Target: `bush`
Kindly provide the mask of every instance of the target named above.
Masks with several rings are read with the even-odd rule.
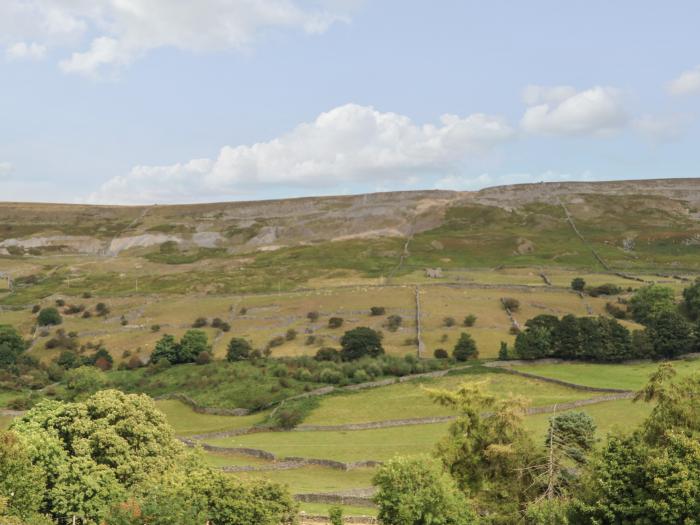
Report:
[[[502,303],[505,309],[509,310],[513,312],[517,311],[520,307],[520,303],[518,299],[512,298],[502,298]]]
[[[316,337],[315,335],[309,335],[306,337],[305,344],[305,345],[309,346],[314,344],[315,343],[317,338]]]
[[[611,302],[607,302],[605,308],[609,314],[617,319],[625,319],[627,315],[626,310],[622,308]]]
[[[370,315],[373,316],[380,316],[384,315],[386,310],[385,307],[377,306],[372,306],[370,309]]]
[[[120,319],[120,323],[123,327],[124,326],[128,325],[128,321],[123,314]]]
[[[91,298],[92,296],[91,292],[87,291],[82,293],[82,298],[87,299]]]
[[[622,288],[616,285],[609,283],[604,284],[596,287],[590,287],[586,290],[588,294],[592,297],[597,297],[603,295],[616,295],[622,293]]]
[[[267,343],[267,348],[269,349],[283,345],[285,341],[285,338],[281,336],[277,336],[273,338]]]
[[[197,356],[196,361],[195,359],[196,364],[201,365],[209,364],[212,360],[212,356],[210,352],[206,351],[201,351]]]
[[[441,348],[439,348],[434,351],[434,354],[433,354],[436,359],[445,359],[449,358],[449,355],[447,351]]]
[[[384,353],[384,350],[381,343],[381,335],[376,331],[367,327],[359,327],[346,332],[341,338],[341,356],[344,361],[348,361],[358,359],[365,356],[376,357]]]
[[[289,328],[291,329],[288,329],[285,335],[285,339],[288,341],[292,341],[292,340],[296,339],[297,335],[297,331],[293,329]]]
[[[88,310],[85,310],[82,314],[82,318],[87,319],[92,317],[92,313]]]
[[[223,322],[220,327],[219,327],[222,332],[229,332],[231,328],[231,325],[227,322]]]
[[[337,384],[341,382],[344,377],[342,373],[338,370],[327,368],[321,371],[319,375],[319,381],[324,383]]]
[[[206,318],[202,317],[199,317],[193,322],[192,327],[195,328],[200,328],[204,327],[208,325],[208,322]]]
[[[247,359],[250,355],[252,348],[250,343],[246,340],[242,338],[237,338],[233,337],[230,341],[228,345],[227,352],[227,360],[231,362],[243,360]]]
[[[220,328],[223,323],[223,319],[217,317],[212,320],[211,325],[214,328]]]
[[[139,368],[143,366],[143,363],[140,357],[136,356],[132,356],[129,360],[126,365],[128,370],[133,370]]]
[[[58,325],[62,323],[62,318],[60,314],[56,308],[50,307],[41,309],[37,317],[37,321],[40,326],[45,326]]]
[[[306,317],[310,322],[314,322],[318,320],[319,316],[319,313],[316,311],[311,311],[309,312],[308,312]]]
[[[571,288],[576,291],[582,291],[585,289],[586,283],[584,279],[580,277],[575,277],[571,282]]]
[[[323,347],[318,350],[313,358],[318,361],[323,361],[340,362],[341,359],[340,352],[334,348],[327,347]]]
[[[466,327],[473,327],[477,320],[477,317],[473,314],[469,314],[464,318],[463,322],[463,326]]]
[[[343,318],[337,317],[330,317],[328,321],[328,327],[333,329],[340,328],[343,324],[344,321]]]
[[[98,302],[95,307],[95,310],[98,316],[105,316],[109,314],[110,310],[106,304],[102,302]]]
[[[159,324],[152,324],[150,328],[152,332],[156,332],[160,331],[161,327]]]
[[[32,307],[32,313],[35,314],[39,312],[41,308],[40,305],[37,304]]]
[[[478,352],[475,341],[473,339],[469,334],[463,332],[453,350],[453,356],[456,361],[466,361],[469,359],[473,359],[478,357]]]
[[[331,525],[343,525],[344,521],[343,520],[343,511],[341,507],[337,506],[331,506],[328,510],[329,518]]]
[[[445,317],[443,320],[443,325],[446,327],[451,327],[455,326],[456,322],[456,320],[452,317]]]
[[[509,358],[509,351],[507,343],[501,340],[500,344],[498,358],[500,360],[508,360]]]
[[[62,307],[66,304],[64,299],[60,299],[60,298],[55,300],[55,305],[58,307]]]
[[[398,330],[402,323],[402,317],[398,315],[392,315],[387,318],[386,326],[389,331],[394,332]]]

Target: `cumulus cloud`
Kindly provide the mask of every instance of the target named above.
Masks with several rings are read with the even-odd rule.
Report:
[[[136,166],[126,175],[111,179],[87,199],[91,202],[179,202],[209,196],[232,196],[254,192],[261,187],[312,187],[316,193],[325,187],[361,183],[381,184],[387,182],[415,183],[415,176],[452,169],[470,156],[480,156],[513,136],[514,131],[503,118],[484,114],[475,114],[465,117],[442,115],[439,124],[418,125],[408,117],[394,113],[382,113],[371,107],[348,104],[321,114],[312,122],[301,124],[290,132],[272,140],[251,145],[223,146],[215,159],[203,158],[166,166]]]
[[[678,77],[670,82],[667,87],[670,94],[677,96],[695,94],[700,94],[700,66],[695,67],[695,68],[685,71]]]
[[[11,45],[29,40],[36,42],[34,52],[52,45],[72,48],[72,54],[59,63],[65,72],[94,76],[105,66],[125,66],[154,48],[169,47],[193,51],[225,51],[245,48],[267,31],[275,29],[294,29],[309,34],[321,34],[334,22],[347,19],[349,9],[340,2],[329,0],[317,0],[312,3],[307,0],[175,0],[3,0],[0,4],[0,42]],[[87,34],[94,35],[89,42],[84,41]]]
[[[40,60],[45,56],[46,50],[45,46],[33,42],[29,43],[23,42],[18,42],[6,47],[6,57],[10,60]]]
[[[524,90],[523,98],[528,107],[521,121],[521,126],[524,131],[535,134],[569,136],[594,135],[592,136],[606,135],[616,132],[626,125],[628,118],[623,107],[619,91],[613,88],[597,86],[580,92],[569,86],[546,87],[540,86],[529,86]]]

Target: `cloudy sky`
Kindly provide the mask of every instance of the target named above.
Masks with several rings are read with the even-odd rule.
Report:
[[[700,40],[697,36],[700,5],[696,0],[660,2],[653,0],[528,0],[158,0],[0,0],[0,200],[129,203],[197,202],[432,188],[467,189],[518,182],[700,176]]]

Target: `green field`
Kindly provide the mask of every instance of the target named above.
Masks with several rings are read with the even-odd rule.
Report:
[[[375,389],[366,390],[355,393],[333,395],[323,398],[319,406],[304,420],[304,424],[315,425],[331,425],[379,421],[391,419],[403,419],[449,415],[453,414],[449,409],[436,405],[422,387],[453,390],[464,382],[480,382],[488,393],[500,398],[511,396],[524,396],[531,400],[534,407],[594,397],[594,393],[576,390],[544,382],[526,379],[508,374],[482,373],[453,375],[433,380],[418,380]]]
[[[520,365],[514,368],[521,371],[592,387],[607,388],[613,388],[631,390],[639,390],[646,384],[650,376],[658,367],[660,363],[650,363],[646,362],[634,364],[587,364],[573,363],[551,364]],[[682,360],[671,362],[679,377],[700,372],[700,360]]]
[[[189,407],[180,401],[174,400],[160,400],[156,402],[157,407],[165,414],[170,424],[178,436],[184,436],[244,428],[253,426],[264,418],[265,414],[260,413],[247,416],[225,416],[196,413]]]
[[[343,471],[313,466],[308,466],[297,469],[273,471],[247,472],[236,472],[234,476],[250,479],[269,479],[289,486],[294,493],[305,493],[334,492],[358,488],[367,488],[372,486],[371,481],[374,474],[374,469],[360,469],[349,471]]]

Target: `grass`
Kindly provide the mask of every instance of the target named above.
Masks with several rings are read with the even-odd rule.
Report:
[[[455,390],[462,382],[482,382],[487,392],[498,397],[507,397],[511,395],[520,395],[530,398],[534,407],[593,397],[594,393],[579,391],[548,383],[506,374],[487,373],[485,374],[455,375],[432,380],[419,380],[350,394],[334,395],[322,399],[319,407],[305,419],[304,424],[315,425],[329,425],[424,417],[454,415],[449,409],[436,405],[422,387]]]
[[[348,471],[344,471],[314,466],[310,466],[291,470],[235,472],[235,476],[247,479],[266,479],[289,486],[293,493],[303,493],[334,492],[358,488],[366,488],[372,486],[371,480],[374,474],[375,469],[359,469]]]
[[[650,376],[658,367],[660,363],[616,364],[596,364],[564,363],[560,364],[525,365],[514,367],[518,370],[529,373],[593,387],[612,388],[631,390],[639,390],[646,384]],[[700,360],[690,360],[686,361],[674,361],[672,364],[680,377],[700,372]]]
[[[340,507],[343,511],[343,516],[369,516],[376,517],[377,513],[377,509],[373,507],[361,507],[342,505]],[[329,508],[336,506],[334,505],[315,503],[302,503],[300,505],[300,510],[310,515],[315,515],[328,516]]]
[[[188,406],[181,402],[176,400],[158,400],[156,403],[157,408],[165,414],[176,435],[183,436],[223,431],[249,427],[253,426],[264,418],[264,414],[257,414],[246,416],[226,416],[197,413]]]
[[[356,431],[290,432],[280,432],[260,433],[226,438],[207,440],[210,444],[229,447],[244,447],[261,448],[282,457],[295,456],[336,460],[346,462],[365,460],[386,460],[396,455],[404,455],[420,453],[431,449],[434,444],[446,431],[448,423]]]

